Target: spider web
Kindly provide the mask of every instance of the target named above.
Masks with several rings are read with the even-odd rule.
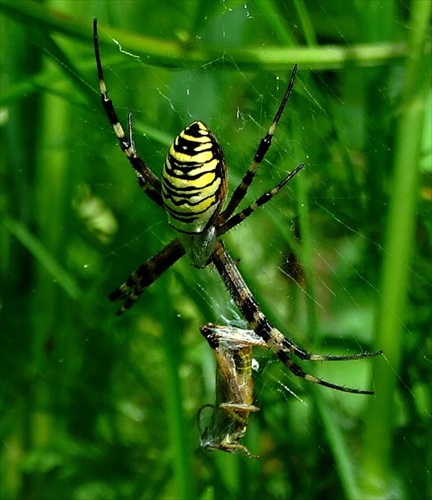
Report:
[[[340,75],[314,73],[304,76],[300,73],[296,86],[297,96],[292,98],[282,119],[272,148],[247,196],[246,205],[272,187],[301,161],[306,162],[305,179],[297,181],[225,239],[245,278],[269,319],[289,337],[310,350],[343,354],[381,348],[375,342],[377,303],[387,299],[380,293],[379,266],[392,250],[385,247],[384,232],[389,193],[373,191],[373,180],[367,178],[367,164],[392,153],[392,146],[385,135],[372,135],[371,117],[349,112],[355,105],[341,87]],[[250,12],[246,7],[226,10],[224,19],[213,28],[221,30],[227,53],[192,70],[175,70],[169,84],[159,69],[150,70],[144,61],[138,61],[153,78],[150,91],[160,103],[154,121],[157,129],[164,130],[176,122],[179,130],[190,121],[201,119],[210,126],[222,144],[229,168],[231,192],[247,168],[257,144],[271,121],[289,75],[288,70],[255,75],[238,67],[229,55],[229,48],[239,42],[223,27],[234,22],[230,17],[251,20]],[[214,271],[196,272],[183,263],[174,273],[182,285],[180,294],[188,292],[192,303],[176,302],[180,316],[190,307],[199,309],[200,320],[226,324],[239,320]],[[285,416],[291,411],[297,416],[310,410],[293,410],[294,406],[312,404],[297,381],[269,356],[257,353],[263,367],[257,376],[257,405],[276,405]],[[372,368],[373,363],[390,363],[384,352],[384,360],[370,360],[320,366],[306,366],[307,370],[340,384],[362,388],[375,385]],[[428,361],[426,345],[418,342],[418,328],[404,311],[391,311],[401,328],[406,342],[413,346],[413,356]],[[429,410],[421,392],[416,392],[402,370],[390,364],[389,369],[397,373],[397,380],[421,413],[428,414]],[[342,415],[360,417],[367,401],[345,402],[337,395],[326,395],[327,401],[337,400]],[[415,265],[409,264],[408,274],[421,288],[430,289],[427,279]],[[150,231],[158,242],[155,251],[165,239],[160,238],[161,227],[159,222],[135,240],[126,244],[130,249]],[[309,270],[305,269],[295,249],[297,244],[310,253]],[[304,191],[307,215],[296,213],[300,206],[296,188]],[[390,93],[385,83],[374,80],[372,93]],[[141,89],[123,80],[122,86],[132,95]],[[302,236],[302,217],[309,217],[308,235]],[[338,29],[339,40],[349,45],[349,39]],[[212,378],[206,370],[206,386],[212,389]],[[362,137],[354,135],[361,126],[367,133]],[[362,193],[352,189],[363,182]],[[367,219],[368,215],[379,214],[377,220]],[[196,316],[189,326],[196,331]],[[133,112],[140,120],[140,106]],[[150,163],[161,165],[161,148],[157,162]],[[229,67],[231,74],[227,77],[224,67]],[[119,258],[123,248],[114,252]],[[143,132],[151,137],[151,129]]]
[[[383,348],[377,342],[377,310],[383,297],[381,277],[383,261],[396,251],[387,247],[385,231],[390,197],[395,146],[389,130],[401,85],[402,65],[392,64],[378,76],[376,67],[320,71],[303,64],[270,150],[242,207],[273,187],[301,161],[307,166],[279,195],[224,238],[227,248],[269,320],[292,340],[311,352],[345,354]],[[127,161],[122,157],[111,131],[101,114],[76,112],[80,102],[59,112],[66,122],[75,111],[79,119],[68,129],[75,163],[87,166],[74,177],[69,193],[75,216],[74,234],[78,234],[61,263],[74,270],[89,290],[85,297],[93,302],[91,326],[84,339],[93,343],[100,321],[104,326],[97,336],[112,336],[119,346],[131,345],[122,352],[134,369],[146,371],[137,390],[147,392],[139,404],[136,395],[119,403],[124,413],[143,419],[147,401],[162,401],[155,387],[160,381],[158,370],[169,361],[161,350],[161,339],[166,331],[180,351],[179,370],[182,374],[184,406],[192,416],[200,405],[214,400],[214,363],[210,349],[198,333],[199,326],[207,321],[238,325],[241,319],[214,269],[194,270],[184,258],[146,292],[126,318],[114,319],[115,306],[104,302],[106,292],[120,284],[130,272],[175,237],[162,211],[141,194]],[[163,67],[134,53],[122,39],[113,40],[112,51],[103,46],[102,57],[109,91],[124,126],[129,110],[134,114],[136,149],[159,177],[169,141],[186,125],[197,118],[204,121],[216,135],[227,158],[231,194],[247,168],[259,142],[269,126],[285,89],[291,68],[269,70],[266,62],[246,67],[232,58],[232,50],[250,43],[264,47],[283,44],[274,27],[290,18],[282,7],[273,20],[255,4],[222,2],[197,36],[203,44],[212,43],[221,47],[219,56],[192,67]],[[426,380],[430,373],[430,307],[430,265],[426,264],[430,241],[430,223],[427,218],[430,169],[422,162],[422,189],[417,208],[417,231],[413,237],[413,259],[402,263],[410,283],[406,310],[389,310],[402,330],[403,358],[399,365],[385,351],[383,359],[324,364],[302,363],[303,369],[332,382],[361,389],[376,386],[374,364],[385,364],[395,376],[398,389],[393,437],[395,471],[403,471],[404,484],[394,485],[391,495],[401,498],[409,485],[419,480],[412,471],[416,468],[429,477],[430,465],[418,442],[425,439],[430,410]],[[314,460],[324,462],[331,446],[326,439],[318,439],[323,427],[323,416],[314,410],[321,400],[352,442],[369,407],[365,396],[339,394],[294,378],[268,351],[255,350],[260,367],[255,376],[256,402],[262,412],[252,416],[247,437],[268,434],[271,453],[293,446],[293,458],[309,468]],[[349,47],[356,43],[334,4],[317,0],[316,7],[329,23],[328,34],[322,33],[321,44],[335,43]],[[289,31],[300,40],[303,27],[293,20]],[[165,435],[156,433],[150,450],[158,449]],[[64,344],[58,357],[59,364],[70,357]],[[97,88],[91,71],[84,85]],[[401,465],[403,456],[410,456],[412,468]],[[40,40],[35,45],[45,53],[52,53]],[[160,37],[160,32],[149,23],[150,35]],[[42,155],[51,151],[49,143],[42,145]],[[64,204],[51,194],[53,206]],[[387,122],[375,126],[376,117]],[[310,442],[319,445],[315,455]],[[100,26],[105,37],[110,29]]]

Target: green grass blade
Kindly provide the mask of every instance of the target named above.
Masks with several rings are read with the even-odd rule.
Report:
[[[3,222],[6,227],[21,243],[33,256],[49,273],[70,298],[77,300],[82,294],[82,292],[71,274],[65,269],[61,265],[35,236],[22,224],[7,217]]]
[[[101,25],[100,30],[100,45],[112,46],[112,38],[122,41],[122,45],[127,46],[129,51],[144,58],[149,58],[150,63],[170,67],[192,67],[212,61],[214,65],[230,66],[241,69],[253,69],[258,65],[274,70],[291,68],[294,63],[313,69],[332,69],[341,68],[353,63],[359,66],[372,66],[386,64],[393,59],[398,60],[406,56],[407,46],[403,43],[361,44],[347,47],[332,45],[317,47],[298,47],[294,48],[273,46],[259,47],[247,47],[240,49],[224,49],[224,59],[220,58],[221,47],[204,46],[200,48],[185,48],[181,42],[158,39],[130,33],[110,27],[109,32],[111,38],[109,42]],[[89,42],[88,23],[78,22],[73,17],[58,16],[56,11],[48,9],[35,3],[18,1],[13,3],[0,3],[0,9],[11,16],[15,16],[23,22],[32,24],[41,29],[59,32],[77,40]]]
[[[409,290],[409,271],[411,266],[416,215],[421,143],[426,100],[430,79],[430,63],[425,58],[424,51],[427,41],[431,11],[431,3],[417,0],[412,4],[411,23],[410,57],[405,68],[403,107],[400,111],[399,125],[396,131],[396,145],[394,159],[394,172],[386,232],[385,251],[381,283],[381,296],[376,327],[376,345],[383,350],[388,363],[382,360],[374,364],[374,380],[376,396],[371,402],[367,416],[364,449],[362,460],[363,471],[362,494],[364,498],[389,495],[392,472],[390,467],[392,448],[392,436],[394,421],[395,389],[402,360],[405,330],[401,319],[406,309]]]

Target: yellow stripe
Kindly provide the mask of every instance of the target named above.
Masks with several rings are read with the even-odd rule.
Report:
[[[176,188],[180,190],[193,187],[193,188],[200,189],[208,187],[213,181],[216,177],[215,168],[217,165],[217,161],[215,160],[213,165],[209,168],[197,168],[187,174],[191,176],[191,178],[181,178],[176,175],[185,175],[177,169],[173,170],[172,175],[168,174],[165,174],[164,179],[171,184]],[[197,176],[196,179],[192,177]]]
[[[180,152],[181,151],[176,150],[174,144],[170,148],[169,152],[171,156],[175,158],[179,163],[197,163],[195,164],[202,163],[206,163],[210,161],[214,156],[211,150],[192,154],[192,155]]]
[[[219,189],[221,182],[218,178],[213,184],[206,189],[201,191],[197,195],[183,196],[174,194],[170,196],[168,193],[165,193],[168,198],[165,202],[166,205],[174,210],[180,210],[183,205],[184,211],[188,210],[192,212],[200,212],[203,210],[197,207],[204,206],[200,203],[200,199],[205,205],[209,205],[208,199],[214,200],[210,204],[217,202],[216,196]],[[177,203],[181,204],[179,205],[175,204],[171,202],[171,198]]]

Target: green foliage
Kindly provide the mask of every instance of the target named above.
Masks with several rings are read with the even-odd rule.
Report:
[[[431,184],[430,3],[422,0],[377,2],[320,0],[266,1],[24,2],[0,1],[1,44],[1,305],[1,499],[241,498],[430,498],[431,440],[430,431],[431,285]],[[102,57],[110,94],[124,124],[128,110],[133,112],[137,150],[159,176],[168,143],[183,127],[195,119],[203,120],[221,141],[229,166],[231,191],[238,183],[274,115],[294,63],[300,63],[298,79],[270,151],[247,201],[271,188],[301,161],[307,166],[277,198],[224,239],[265,313],[286,335],[314,352],[350,353],[383,348],[383,358],[325,365],[303,364],[304,369],[339,384],[366,389],[373,382],[375,397],[341,394],[294,379],[270,354],[257,353],[262,368],[256,378],[256,403],[262,411],[251,416],[246,446],[261,459],[200,451],[196,415],[200,406],[214,401],[214,369],[211,351],[199,334],[200,324],[237,318],[214,269],[194,270],[184,258],[149,288],[132,310],[118,319],[106,297],[136,267],[174,237],[162,211],[143,196],[101,109],[92,43],[92,19],[99,19]]]

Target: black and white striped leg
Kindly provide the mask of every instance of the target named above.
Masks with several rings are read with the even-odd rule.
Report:
[[[272,123],[267,132],[260,142],[251,164],[249,168],[238,187],[235,190],[227,206],[224,210],[221,215],[222,220],[227,220],[234,212],[246,194],[249,187],[253,181],[256,173],[270,147],[276,128],[281,117],[293,88],[296,74],[298,69],[297,63],[293,68],[290,80],[284,95]]]
[[[367,352],[350,356],[328,356],[308,353],[288,339],[277,329],[271,325],[260,309],[258,304],[243,279],[234,262],[225,249],[222,242],[218,241],[212,259],[220,275],[232,298],[242,314],[256,334],[263,339],[280,360],[293,374],[311,382],[340,391],[361,394],[373,394],[373,391],[365,391],[337,385],[321,379],[307,373],[290,358],[294,355],[303,360],[320,361],[343,361],[361,359],[381,354],[381,351],[371,353]]]
[[[252,214],[256,209],[264,205],[272,199],[275,195],[279,193],[282,188],[304,167],[304,164],[300,164],[289,174],[274,188],[268,192],[262,195],[253,203],[247,207],[237,214],[234,215],[226,221],[218,228],[217,233],[220,236],[227,232],[239,224]]]
[[[178,260],[185,254],[185,250],[178,237],[158,253],[136,269],[121,286],[109,294],[109,299],[112,301],[125,300],[122,306],[115,314],[120,315],[132,307],[143,291],[155,281]]]
[[[108,96],[108,92],[104,77],[100,54],[97,26],[97,18],[93,19],[93,36],[95,55],[97,67],[102,105],[106,115],[113,128],[119,142],[120,147],[134,169],[138,178],[138,183],[145,194],[156,203],[160,206],[163,206],[161,194],[161,184],[158,178],[138,155],[135,150],[133,138],[132,116],[129,112],[128,119],[128,137],[126,137],[123,127],[119,121],[112,102]]]

